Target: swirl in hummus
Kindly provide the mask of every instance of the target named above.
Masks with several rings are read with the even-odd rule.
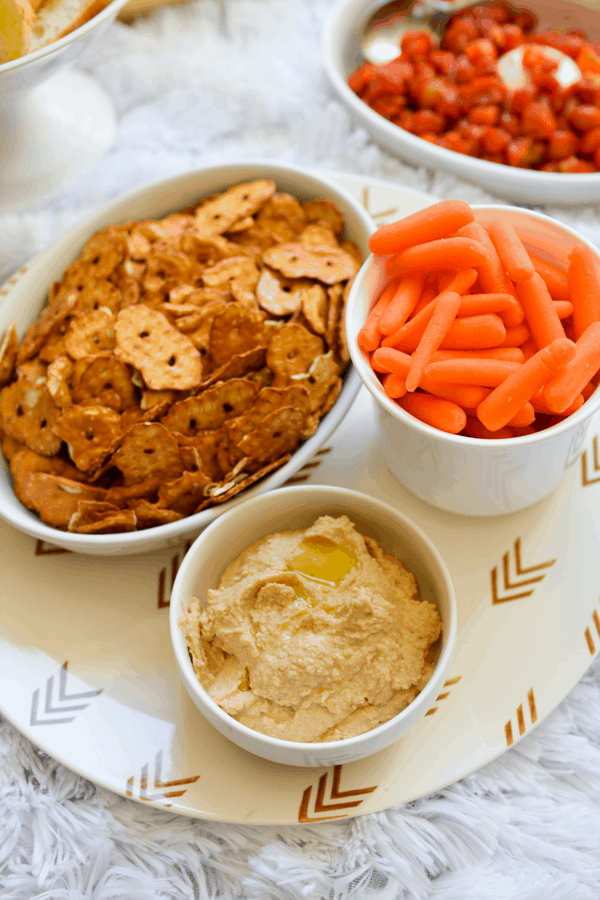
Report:
[[[215,702],[237,721],[261,733],[289,741],[316,742],[338,740],[368,732],[401,712],[423,688],[434,671],[426,656],[441,632],[441,621],[434,605],[420,600],[415,579],[396,558],[385,554],[375,541],[358,533],[349,518],[322,516],[310,529],[272,534],[248,547],[224,572],[217,590],[208,590],[206,610],[195,597],[179,623],[187,644],[196,676]]]

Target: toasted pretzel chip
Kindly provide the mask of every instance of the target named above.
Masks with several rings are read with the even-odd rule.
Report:
[[[272,337],[267,350],[267,365],[276,374],[275,386],[283,386],[291,376],[307,372],[315,358],[323,354],[323,343],[321,339],[299,324],[288,322]]]
[[[307,219],[306,214],[298,200],[290,194],[277,192],[264,205],[257,214],[255,221],[259,228],[273,235],[278,243],[288,242],[294,239],[306,225]]]
[[[268,387],[261,390],[252,406],[244,413],[226,423],[225,428],[231,444],[237,445],[243,436],[257,429],[265,418],[274,411],[290,406],[305,411],[309,411],[309,392],[302,386],[295,384],[282,389]]]
[[[127,242],[124,234],[114,226],[110,226],[103,231],[98,233],[87,241],[78,260],[78,264],[87,270],[87,279],[91,277],[96,279],[109,277],[125,256],[127,252]]]
[[[111,503],[117,506],[132,506],[141,499],[152,501],[156,500],[158,496],[158,489],[165,479],[159,474],[152,474],[147,476],[144,480],[138,483],[127,486],[121,485],[112,485],[106,492],[106,500]]]
[[[68,531],[77,531],[77,526],[86,525],[93,523],[104,516],[108,513],[119,513],[119,508],[105,501],[89,500],[78,500],[76,511],[70,519]]]
[[[76,512],[69,521],[69,531],[81,534],[104,534],[123,533],[135,531],[137,526],[137,516],[133,509],[114,510],[99,514],[91,521],[87,523],[80,521],[80,513]],[[86,515],[82,512],[81,517]],[[80,507],[84,505],[80,503]]]
[[[16,361],[18,365],[34,356],[40,349],[48,337],[71,313],[77,302],[77,294],[69,293],[59,301],[46,307],[40,317],[28,330],[18,350]]]
[[[255,213],[272,195],[276,189],[273,181],[266,179],[260,179],[255,181],[233,186],[220,195],[201,204],[196,211],[196,227],[199,234],[221,234],[226,231],[237,221]]]
[[[326,248],[332,248],[334,251],[340,249],[339,245],[332,226],[324,222],[312,222],[306,226],[299,236],[300,243],[308,250],[315,249],[322,252]]]
[[[61,441],[52,430],[61,413],[49,393],[44,383],[33,384],[24,377],[0,390],[0,423],[5,434],[26,445],[31,449],[44,456],[52,456],[60,450]]]
[[[338,349],[338,335],[343,303],[343,287],[338,283],[329,287],[327,292],[329,299],[327,322],[325,337],[328,347],[337,353]]]
[[[125,487],[140,483],[150,475],[160,475],[162,480],[177,478],[184,472],[176,440],[161,423],[140,423],[133,426],[124,436],[118,449],[112,457],[112,464],[121,471]]]
[[[78,294],[78,298],[76,306],[74,310],[74,314],[102,309],[105,309],[115,315],[118,311],[121,300],[121,292],[118,287],[105,278],[99,279],[90,279],[85,282]]]
[[[17,452],[26,446],[7,435],[3,435],[0,430],[0,442],[2,453],[7,461],[10,463]]]
[[[220,235],[194,234],[185,234],[180,241],[180,249],[189,256],[196,266],[210,266],[226,258],[243,255],[251,257],[255,256],[255,250],[251,247],[247,248]]]
[[[83,313],[71,320],[64,336],[65,346],[69,355],[74,360],[111,350],[115,347],[115,317],[106,309],[102,308]]]
[[[303,280],[292,280],[279,277],[265,267],[256,286],[256,298],[260,306],[272,315],[281,316],[290,315],[296,312],[302,305],[305,292],[310,289],[310,283]]]
[[[73,401],[70,388],[69,381],[70,376],[73,370],[73,362],[68,356],[62,356],[57,358],[49,365],[46,375],[46,385],[49,393],[57,406],[62,409],[72,405]]]
[[[73,388],[73,399],[77,403],[93,401],[96,405],[107,406],[120,412],[133,406],[137,403],[137,394],[126,366],[120,360],[113,356],[99,356],[91,359],[86,367],[80,374],[76,384]]]
[[[306,419],[305,413],[289,406],[276,410],[263,419],[258,428],[243,437],[238,444],[239,449],[244,455],[251,458],[254,464],[261,464],[269,462],[274,458],[295,450],[300,440],[300,436]]]
[[[205,285],[211,287],[229,288],[236,300],[242,303],[254,303],[254,291],[259,279],[259,272],[254,261],[247,257],[241,256],[223,260],[202,272],[202,279]]]
[[[218,453],[220,445],[223,439],[224,433],[222,429],[210,429],[205,431],[197,433],[192,437],[173,433],[179,443],[195,450],[199,458],[199,463],[198,468],[211,479],[215,480],[222,476],[222,471],[218,459]]]
[[[346,334],[346,313],[347,305],[354,278],[352,278],[346,284],[343,290],[343,294],[342,307],[339,320],[337,338],[338,350],[338,354],[343,367],[349,363],[350,357]]]
[[[37,511],[42,521],[51,526],[66,530],[80,500],[89,500],[104,501],[106,493],[104,489],[80,483],[64,477],[42,472],[33,472],[28,475],[23,485],[24,503],[28,508]]]
[[[363,264],[363,259],[362,254],[360,250],[356,244],[349,240],[345,240],[340,242],[340,247],[354,259],[357,266],[357,272]]]
[[[199,352],[188,338],[170,325],[165,316],[141,304],[118,312],[115,328],[116,341],[115,354],[122,360],[136,366],[140,371],[147,387],[154,390],[172,389],[177,390],[189,389],[200,383],[202,374],[202,365]]]
[[[17,367],[16,371],[17,379],[28,383],[32,386],[37,387],[45,386],[47,373],[47,366],[37,358],[28,360]]]
[[[233,356],[243,353],[259,346],[263,346],[265,342],[264,313],[250,307],[241,307],[235,304],[230,304],[224,311],[215,317],[212,324],[209,347],[211,368],[213,370],[221,366]]]
[[[154,390],[142,390],[142,395],[140,403],[140,408],[145,411],[153,409],[158,406],[162,407],[166,403],[169,407],[175,402],[179,395],[176,391],[168,390],[152,391]]]
[[[259,372],[264,370],[266,359],[266,346],[258,346],[242,353],[236,354],[228,360],[201,383],[199,390],[203,390],[219,381],[226,381],[230,379],[246,376],[256,383],[255,377]]]
[[[341,237],[344,227],[344,219],[342,214],[332,201],[321,199],[317,199],[303,204],[303,210],[306,216],[308,222],[323,222],[330,225],[337,238]]]
[[[327,320],[327,308],[328,300],[325,288],[319,284],[315,284],[312,286],[304,289],[301,295],[302,309],[308,323],[317,334],[324,335],[326,330]]]
[[[122,427],[119,415],[113,409],[102,406],[72,406],[63,410],[58,421],[54,426],[54,431],[57,436],[66,442],[70,457],[81,472],[94,472],[110,454],[122,434]]]
[[[189,321],[182,320],[177,323],[177,328],[186,334],[203,357],[207,353],[210,345],[210,336],[214,318],[224,312],[228,305],[228,301],[217,301],[207,305],[198,311],[194,317],[190,316]]]
[[[228,230],[228,233],[236,233],[245,230],[250,227],[254,224],[254,218],[251,216],[246,216],[233,224]]]
[[[310,250],[306,249],[301,243],[291,243],[276,246],[266,251],[263,257],[265,263],[290,278],[310,277],[316,279],[327,284],[332,284],[352,277],[358,270],[357,264],[351,256],[343,250],[326,247],[318,251],[314,247]]]
[[[162,291],[167,292],[174,284],[185,283],[192,277],[193,269],[192,262],[186,254],[178,251],[164,249],[159,246],[148,255],[146,266],[146,272],[143,282],[144,289],[149,292]]]
[[[162,420],[165,427],[172,431],[189,436],[213,428],[218,428],[227,420],[239,415],[251,405],[258,392],[257,388],[251,381],[244,379],[231,379],[227,381],[218,382],[213,386],[194,396],[180,401],[172,406],[166,417]]]
[[[49,335],[39,351],[38,358],[45,363],[51,363],[60,356],[68,356],[64,339],[64,332],[62,329],[66,330],[65,325],[53,332]]]
[[[330,391],[338,379],[339,373],[339,367],[333,358],[333,354],[331,351],[324,355],[317,357],[311,365],[307,373],[292,376],[293,383],[307,391],[309,398],[308,411],[313,413],[320,409],[325,402]]]
[[[217,287],[208,287],[192,288],[188,285],[179,285],[169,292],[169,302],[174,303],[185,303],[195,307],[199,310],[214,302],[231,300],[231,296],[228,289]]]
[[[18,338],[14,322],[7,331],[0,345],[0,389],[10,382],[14,371],[17,356],[18,344]]]
[[[215,492],[215,489],[227,486],[225,485],[210,485],[205,489],[207,493],[212,486],[213,492],[209,495],[213,504],[222,504],[233,498],[238,494],[263,478],[268,474],[276,469],[281,467],[287,463],[292,456],[288,453],[262,467],[250,475],[245,475],[237,482],[232,486],[226,490]],[[201,505],[195,512],[199,512],[205,506]]]
[[[83,478],[76,468],[60,457],[54,456],[42,456],[23,445],[19,445],[10,460],[10,465],[14,491],[18,499],[29,508],[27,499],[24,487],[26,479],[30,474],[42,472],[67,478],[73,481],[79,481]]]
[[[183,518],[182,514],[169,509],[164,509],[156,506],[145,500],[138,500],[131,508],[135,513],[137,521],[137,529],[142,530],[167,524],[179,520]]]
[[[190,472],[186,471],[182,476],[175,480],[166,482],[159,488],[159,501],[165,507],[173,510],[185,516],[190,515],[204,499],[204,490],[211,480],[201,471]]]

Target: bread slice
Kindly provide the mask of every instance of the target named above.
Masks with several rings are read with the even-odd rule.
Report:
[[[28,52],[33,52],[64,36],[84,24],[104,9],[108,4],[109,0],[46,0],[37,13],[37,19],[33,28]]]
[[[0,0],[0,64],[16,59],[28,52],[31,35],[31,27],[35,19],[35,14],[28,0]]]

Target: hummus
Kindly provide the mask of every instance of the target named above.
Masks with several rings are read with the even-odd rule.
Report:
[[[375,541],[358,533],[349,518],[321,516],[310,529],[273,534],[247,548],[225,571],[217,590],[208,590],[206,609],[195,597],[179,623],[188,646],[195,673],[213,700],[237,721],[261,733],[289,741],[316,742],[339,740],[364,733],[391,719],[411,703],[433,674],[427,653],[441,634],[441,622],[435,606],[419,600],[416,578],[395,558],[385,554]]]

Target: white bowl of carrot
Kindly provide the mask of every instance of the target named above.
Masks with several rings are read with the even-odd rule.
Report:
[[[600,407],[600,391],[595,391],[600,369],[600,253],[577,232],[542,214],[506,206],[470,206],[462,201],[449,200],[379,229],[370,238],[371,255],[359,272],[349,298],[346,317],[348,342],[353,363],[379,409],[383,451],[390,469],[405,486],[425,500],[449,511],[472,515],[496,515],[516,511],[540,500],[558,487],[579,457],[592,417]]]

